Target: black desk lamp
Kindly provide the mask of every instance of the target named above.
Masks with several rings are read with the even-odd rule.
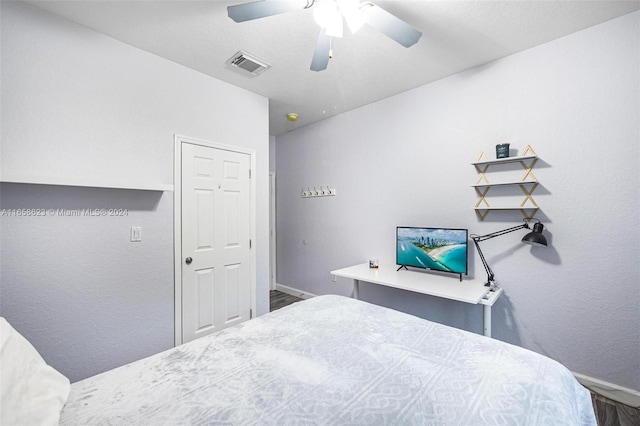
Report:
[[[544,227],[539,220],[531,218],[524,218],[525,223],[521,225],[488,234],[482,236],[474,235],[470,235],[470,237],[473,241],[480,257],[488,277],[486,285],[493,289],[495,286],[494,274],[491,268],[488,264],[479,246],[479,242],[487,240],[496,237],[521,229],[530,229],[529,222],[533,220],[537,221],[533,226],[533,230],[522,238],[521,242],[536,246],[548,246],[547,241],[542,232]]]

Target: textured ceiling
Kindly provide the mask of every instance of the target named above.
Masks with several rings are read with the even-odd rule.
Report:
[[[346,28],[344,38],[333,40],[333,58],[324,72],[313,72],[309,68],[319,31],[310,9],[237,24],[227,17],[226,6],[248,1],[165,1],[62,1],[27,1],[32,4],[119,40],[270,99],[270,134],[277,136],[294,129],[425,84],[640,9],[640,1],[593,0],[583,1],[524,1],[520,0],[498,1],[481,0],[469,1],[446,0],[436,1],[373,1],[378,5],[422,31],[423,36],[416,45],[407,49],[367,26],[353,35]],[[251,76],[225,64],[238,50],[243,50],[271,64],[271,68],[259,76]],[[286,114],[296,112],[300,119],[295,123],[287,121]]]

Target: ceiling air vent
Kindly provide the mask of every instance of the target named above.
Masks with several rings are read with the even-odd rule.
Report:
[[[243,51],[239,51],[231,58],[226,63],[246,71],[254,75],[258,75],[272,66],[263,61]]]

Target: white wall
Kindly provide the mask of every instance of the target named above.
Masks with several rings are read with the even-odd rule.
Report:
[[[20,3],[2,1],[2,117],[0,157],[2,176],[18,175],[173,184],[173,135],[178,134],[256,150],[257,168],[253,174],[257,180],[257,314],[268,313],[269,224],[267,212],[269,203],[268,174],[269,161],[268,100]],[[0,188],[1,208],[83,209],[118,208],[129,210],[126,217],[1,217],[1,310],[3,315],[33,343],[47,361],[74,381],[173,346],[173,193],[13,184],[4,184]],[[142,226],[142,243],[129,243],[130,226]]]
[[[471,164],[482,150],[493,156],[496,143],[509,142],[521,152],[529,143],[541,158],[534,171],[541,183],[535,194],[550,246],[543,250],[518,243],[524,233],[513,233],[483,243],[483,250],[506,292],[493,309],[493,337],[519,345],[558,360],[574,371],[634,389],[640,389],[640,261],[640,206],[638,189],[640,160],[640,13],[634,13],[555,41],[298,130],[277,138],[278,210],[278,283],[314,294],[350,294],[351,281],[341,279],[333,284],[329,271],[375,258],[394,264],[396,225],[470,228],[471,233],[484,234],[522,223],[518,212],[492,212],[481,222],[472,210],[477,197],[472,187],[478,175]],[[363,299],[475,332],[481,333],[482,308],[363,283],[360,294]],[[327,185],[337,188],[337,197],[301,199],[300,188]],[[469,266],[476,279],[486,279],[477,253],[473,252]]]
[[[270,136],[269,139],[269,168],[270,172],[275,172],[276,170],[276,150],[275,145],[276,139],[274,136]]]

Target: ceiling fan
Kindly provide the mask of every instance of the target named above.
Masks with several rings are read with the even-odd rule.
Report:
[[[422,33],[402,20],[368,0],[363,1],[357,0],[261,0],[253,2],[228,6],[228,16],[236,22],[243,22],[285,13],[307,9],[318,3],[314,11],[314,18],[321,28],[312,60],[310,70],[319,71],[325,70],[332,55],[332,37],[342,37],[343,31],[343,21],[345,21],[353,34],[365,23],[384,34],[405,47],[410,47],[420,39]]]

